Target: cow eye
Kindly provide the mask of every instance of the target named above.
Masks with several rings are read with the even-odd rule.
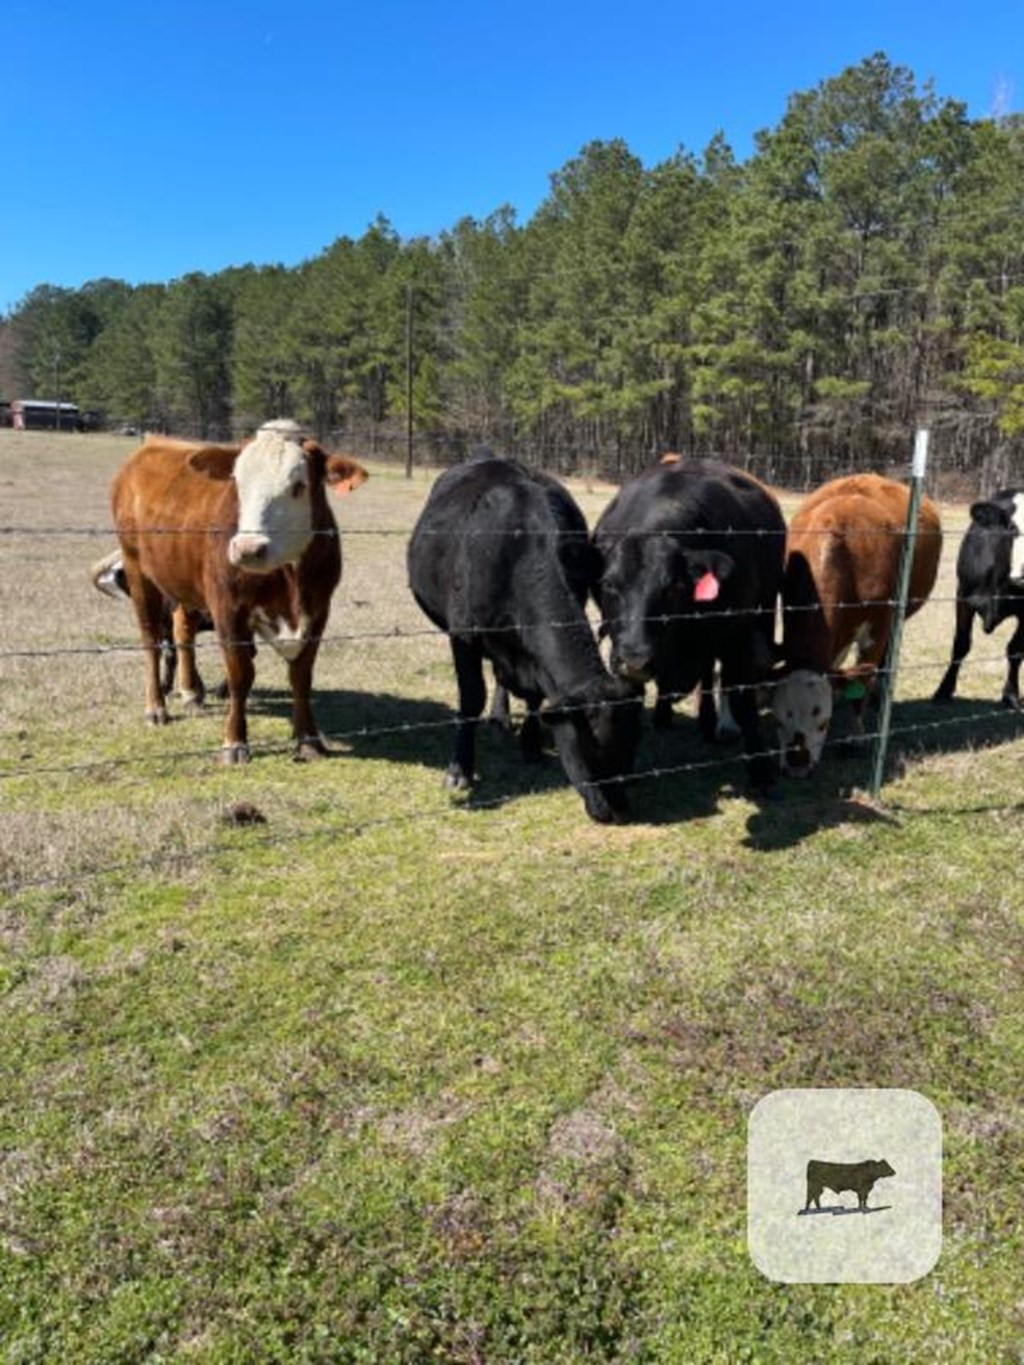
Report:
[[[300,480],[293,484],[291,491],[292,498],[299,498],[306,492],[306,485],[304,481]]]

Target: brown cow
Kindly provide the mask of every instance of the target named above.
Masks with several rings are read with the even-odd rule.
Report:
[[[775,686],[771,708],[780,728],[781,766],[792,775],[807,775],[820,758],[832,710],[832,686],[845,687],[854,704],[854,731],[863,734],[863,705],[888,646],[910,495],[905,486],[875,474],[860,474],[832,480],[805,499],[789,524],[784,588],[783,644],[784,676]],[[942,541],[939,513],[931,500],[924,497],[920,508],[907,607],[908,617],[922,606],[935,583]],[[852,647],[858,655],[854,668],[841,667]]]
[[[130,456],[112,483],[112,509],[123,557],[125,580],[137,614],[146,653],[145,715],[154,724],[167,722],[167,714],[159,677],[160,645],[166,637],[167,603],[174,603],[174,638],[183,693],[195,692],[194,635],[205,614],[212,618],[225,658],[229,700],[222,754],[225,763],[246,762],[249,756],[245,707],[253,679],[254,631],[287,660],[293,699],[293,733],[299,758],[326,753],[309,705],[313,666],[341,568],[340,538],[324,492],[327,484],[341,495],[365,481],[368,472],[349,457],[328,454],[314,441],[302,440],[296,423],[283,420],[265,424],[246,446],[203,445],[152,437]]]

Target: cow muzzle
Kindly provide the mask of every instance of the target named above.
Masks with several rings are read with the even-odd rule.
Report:
[[[787,775],[795,777],[807,777],[814,766],[814,760],[807,745],[802,736],[798,735],[795,739],[788,743],[782,753],[782,765]]]
[[[228,550],[229,561],[236,567],[257,570],[268,567],[267,561],[270,541],[268,536],[252,533],[236,534],[229,543]]]

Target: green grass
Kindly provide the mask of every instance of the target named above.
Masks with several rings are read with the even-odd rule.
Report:
[[[141,724],[141,665],[134,654],[0,661],[0,877],[10,888],[0,908],[0,1359],[7,1362],[496,1361],[1020,1361],[1024,1331],[1023,927],[1019,892],[1021,724],[995,707],[1002,666],[964,668],[964,699],[950,712],[925,703],[950,642],[952,607],[938,600],[907,626],[894,774],[878,810],[859,797],[867,760],[833,757],[816,776],[761,807],[746,799],[735,763],[636,784],[631,826],[594,827],[553,764],[525,771],[504,736],[482,734],[478,798],[454,805],[439,783],[451,736],[447,726],[338,741],[339,757],[314,765],[290,763],[281,665],[260,651],[253,730],[260,751],[246,770],[217,768],[222,708],[155,733]],[[910,1086],[934,1100],[945,1122],[945,1243],[937,1270],[911,1286],[782,1286],[763,1280],[745,1254],[746,1115],[763,1093],[783,1086]],[[106,540],[64,536],[0,541],[6,649],[134,641],[131,613],[91,592],[84,570]],[[328,732],[447,720],[454,690],[442,640],[342,641],[325,649],[317,677],[319,716]],[[131,443],[0,433],[0,464],[18,524],[101,526],[109,474]],[[423,626],[404,586],[402,536],[350,536],[332,632]],[[346,529],[410,526],[424,488],[381,470],[342,510]],[[708,759],[685,716],[666,740],[646,733],[640,768]],[[242,799],[258,806],[267,823],[235,828],[220,817]],[[999,659],[1003,635],[977,642],[978,657]],[[935,597],[951,592],[953,538]],[[590,515],[607,492],[580,490]],[[53,500],[33,497],[44,468]]]

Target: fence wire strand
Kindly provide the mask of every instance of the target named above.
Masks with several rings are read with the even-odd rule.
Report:
[[[513,800],[519,800],[537,792],[516,788],[489,799],[470,795],[467,800],[455,799],[440,809],[418,810],[341,824],[320,822],[290,828],[278,833],[246,834],[245,849],[290,845],[342,834],[347,841],[376,831],[496,809]],[[196,860],[244,851],[241,844],[212,844],[196,850],[167,850],[141,858],[75,871],[76,882],[86,879],[91,881],[104,876],[160,870]],[[781,749],[769,746],[755,754],[737,753],[679,764],[655,764],[639,772],[582,784],[586,787],[601,787],[623,783],[631,785],[749,763],[752,759],[778,759]],[[986,710],[967,716],[959,715],[890,729],[890,736],[920,735],[954,726],[1011,718],[1021,722],[1023,718],[1018,711]],[[0,884],[0,894],[11,895],[67,884],[67,876],[52,874],[46,877],[10,880]],[[879,737],[876,730],[854,737],[839,737],[826,740],[826,747],[848,749],[852,743],[865,749]],[[803,799],[818,807],[822,799],[820,795]]]
[[[278,833],[246,833],[244,848],[269,847],[342,833],[348,838],[416,822],[493,809],[531,793],[520,787],[493,797],[451,801],[439,809],[417,810],[338,825],[317,823]],[[74,763],[16,767],[0,772],[0,781],[157,767],[211,757],[213,745],[165,752],[94,758]],[[674,764],[654,763],[638,772],[607,780],[633,785],[746,764],[757,759],[779,759],[781,749],[769,746],[754,754],[734,753]],[[242,844],[214,843],[197,850],[171,850],[73,873],[76,879],[153,871],[241,850]],[[452,730],[467,723],[487,724],[485,715],[470,722],[454,714],[443,719],[360,726],[324,733],[327,742],[344,745],[380,737]],[[28,649],[0,649],[0,661],[137,655],[146,649],[140,642],[80,645],[50,645]],[[328,646],[444,637],[447,632],[435,626],[408,628],[396,624],[381,628],[323,634],[315,643]],[[892,737],[924,736],[940,730],[1020,717],[1020,712],[992,704],[985,709],[892,728]],[[762,607],[702,609],[660,614],[642,619],[657,624],[769,615],[775,620],[776,611]],[[110,527],[0,525],[0,537],[84,536],[117,539]],[[468,636],[553,629],[576,629],[593,622],[583,613],[571,620],[513,622],[459,632]],[[47,877],[9,880],[0,885],[5,896],[65,883],[68,877],[56,874]],[[345,527],[343,536],[410,536],[409,527]],[[837,610],[896,607],[896,598],[886,597],[865,602],[825,604]],[[258,741],[249,746],[254,755],[282,755],[291,752],[291,743]],[[1020,656],[1001,655],[969,660],[972,668],[1000,667]],[[946,668],[944,661],[920,661],[900,664],[899,673]],[[761,538],[785,532],[759,529],[737,529],[728,534]],[[858,535],[905,536],[904,527],[867,529]],[[1019,603],[1024,597],[1023,582],[999,599]],[[196,651],[224,648],[220,640],[195,640]],[[850,737],[827,738],[825,748],[850,748]],[[800,611],[820,611],[822,604],[783,608],[781,617]],[[719,699],[753,685],[745,684],[716,688]],[[866,751],[878,732],[869,732],[852,740]],[[234,531],[212,527],[194,530],[196,534],[226,536]],[[146,535],[181,534],[180,528],[146,528]],[[928,605],[957,603],[955,595],[927,598]],[[588,539],[580,532],[550,533],[582,542]],[[722,537],[722,531],[700,530],[687,535]],[[472,537],[537,533],[473,532]],[[691,694],[669,693],[665,698],[674,703]],[[769,690],[777,680],[769,678],[755,685]],[[885,678],[889,670],[880,665],[876,676]],[[634,705],[632,698],[606,705]],[[640,534],[666,536],[664,529]],[[226,642],[250,646],[252,639]],[[966,533],[944,533],[947,539]],[[146,782],[145,775],[129,781]],[[322,533],[335,537],[333,528]]]

